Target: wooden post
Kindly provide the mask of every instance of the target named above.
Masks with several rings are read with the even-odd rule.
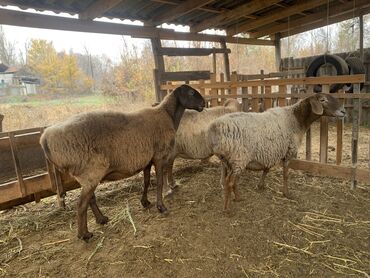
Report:
[[[265,98],[264,104],[265,104],[264,106],[265,110],[266,110],[272,107],[272,98]],[[270,96],[272,95],[271,90],[271,86],[265,86],[265,96]]]
[[[199,85],[200,83],[201,87],[199,90],[200,94],[204,97],[205,97],[206,93],[204,86],[205,82],[205,80],[199,80]],[[211,106],[210,105],[210,101],[207,101],[206,104],[207,107]]]
[[[278,98],[278,105],[279,107],[283,107],[287,105],[287,101],[286,97],[281,97],[283,98]],[[282,94],[286,94],[287,90],[287,89],[286,85],[279,85],[279,93]]]
[[[252,111],[255,112],[259,112],[258,101],[258,88],[257,86],[253,86],[252,89]]]
[[[280,70],[281,52],[281,46],[280,33],[276,33],[275,36],[275,57],[276,71],[279,72]]]
[[[363,63],[364,61],[364,52],[363,48],[364,42],[364,23],[363,16],[362,12],[359,16],[359,33],[360,39],[359,37],[360,51],[360,58]]]
[[[242,111],[247,112],[248,112],[249,108],[248,95],[248,87],[242,87]]]
[[[2,123],[4,118],[4,115],[0,114],[0,132],[3,132],[3,127]]]
[[[233,72],[230,77],[230,81],[232,84],[238,82],[238,77],[237,72]],[[230,89],[232,95],[233,94],[237,94],[237,87],[234,87]]]
[[[312,146],[312,141],[311,132],[311,128],[309,128],[306,133],[306,160],[311,160],[312,158],[312,150],[311,152]],[[309,85],[307,89],[307,93],[313,93],[313,86],[311,85]]]
[[[214,107],[218,105],[218,98],[215,97],[219,94],[218,93],[218,89],[214,88],[212,88],[210,92],[210,96],[213,97],[210,101],[210,106],[213,107]],[[211,73],[210,76],[210,80],[211,84],[215,84],[216,82],[216,75],[215,73]]]
[[[351,144],[352,164],[351,186],[351,189],[355,189],[357,185],[356,173],[358,156],[358,148],[359,130],[361,115],[361,99],[355,98],[354,100],[353,98],[352,120],[352,140]],[[359,93],[360,91],[360,84],[354,84],[354,93]]]
[[[336,164],[339,165],[341,164],[342,160],[343,141],[343,129],[344,119],[338,119],[336,121],[337,133],[337,137],[336,156]],[[344,104],[344,99],[340,99],[341,103]]]
[[[326,116],[322,116],[320,119],[320,162],[323,163],[327,163],[328,145],[328,119]],[[330,88],[329,85],[323,85],[322,87],[322,91],[325,93],[329,93]]]
[[[213,47],[213,51],[212,55],[213,61],[213,73],[216,74],[217,67],[216,64],[216,56],[215,47]]]
[[[27,190],[26,190],[22,174],[22,172],[20,164],[18,154],[18,150],[14,139],[14,135],[13,131],[8,133],[11,150],[13,161],[15,168],[16,175],[18,180],[19,191],[20,191],[22,197],[28,196],[27,195]]]
[[[224,56],[224,60],[225,76],[225,81],[230,81],[231,76],[230,71],[229,57],[227,52],[225,50]],[[226,42],[223,40],[221,40],[221,47],[226,50],[227,48]]]
[[[220,89],[221,101],[221,105],[224,105],[225,100],[224,95],[225,97],[225,89],[223,88]],[[224,73],[220,73],[220,82],[223,83],[224,81]]]
[[[152,50],[154,58],[155,66],[154,75],[155,89],[156,97],[156,101],[159,102],[163,99],[164,92],[160,89],[160,85],[164,84],[163,83],[161,79],[162,74],[165,72],[165,68],[163,55],[161,53],[161,40],[158,38],[152,38],[151,40]]]

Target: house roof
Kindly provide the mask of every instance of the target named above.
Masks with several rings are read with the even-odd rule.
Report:
[[[0,63],[0,73],[1,73],[5,72],[8,68],[8,66],[2,63]]]
[[[164,23],[190,26],[190,32],[194,34],[207,29],[213,29],[226,30],[228,39],[241,32],[251,38],[260,38],[266,36],[273,36],[277,33],[284,37],[348,19],[361,14],[370,13],[370,0],[364,0],[285,0],[281,1],[277,0],[192,0],[77,0],[58,1],[44,0],[0,0],[0,5],[14,5],[24,9],[32,8],[41,11],[53,11],[57,13],[63,12],[79,16],[81,22],[101,17],[135,20],[143,21],[145,25],[156,26]],[[137,37],[150,35],[138,33]],[[179,37],[185,35],[180,33]]]

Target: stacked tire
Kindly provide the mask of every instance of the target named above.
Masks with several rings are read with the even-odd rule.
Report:
[[[315,58],[310,64],[307,69],[306,74],[307,77],[313,77],[318,76],[319,71],[322,66],[328,64],[332,65],[336,70],[336,75],[361,74],[365,74],[365,68],[362,62],[359,58],[354,57],[348,58],[345,60],[339,56],[330,54],[324,54],[326,55],[321,55]],[[334,93],[343,88],[349,93],[353,93],[353,84],[332,84],[330,87],[330,93]],[[320,85],[314,85],[314,92],[322,92],[322,86]],[[361,85],[361,90],[363,87],[363,82]]]

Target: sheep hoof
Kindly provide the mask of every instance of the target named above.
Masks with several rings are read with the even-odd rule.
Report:
[[[287,198],[288,199],[293,199],[293,195],[289,192],[282,192],[283,196]]]
[[[93,237],[93,233],[89,232],[87,232],[83,234],[78,234],[78,238],[84,240],[86,242],[88,242],[90,238],[91,239]]]
[[[167,208],[163,205],[157,205],[157,208],[159,212],[163,214],[167,214],[168,212]]]
[[[151,204],[150,201],[149,201],[146,199],[141,199],[141,203],[144,208],[149,208]]]
[[[108,217],[104,216],[103,216],[98,219],[96,219],[96,222],[99,224],[104,225],[108,223],[109,219]]]
[[[169,197],[173,195],[174,191],[171,189],[168,190],[168,191],[164,193],[164,197]]]
[[[235,202],[241,202],[243,199],[240,197],[236,197],[232,200]]]

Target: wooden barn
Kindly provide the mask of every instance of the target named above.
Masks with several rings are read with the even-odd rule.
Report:
[[[305,148],[303,153],[289,164],[292,173],[306,173],[315,178],[320,177],[334,178],[346,183],[345,190],[365,193],[363,197],[355,197],[362,200],[369,197],[370,173],[370,137],[361,138],[359,131],[362,123],[369,122],[369,91],[369,73],[329,76],[305,77],[307,65],[289,59],[281,59],[281,39],[310,30],[357,17],[360,23],[360,47],[356,56],[369,68],[368,54],[364,53],[364,15],[370,13],[370,2],[366,0],[309,0],[305,1],[291,0],[197,0],[70,0],[64,1],[42,0],[0,0],[0,24],[26,27],[120,35],[150,39],[155,62],[153,71],[156,102],[160,101],[179,84],[186,83],[199,90],[206,100],[208,107],[223,105],[226,99],[233,98],[240,100],[244,111],[258,112],[261,104],[264,110],[273,107],[290,105],[315,92],[315,85],[320,84],[323,92],[329,92],[331,84],[352,84],[353,90],[350,94],[342,89],[332,94],[345,104],[351,115],[347,124],[350,128],[350,134],[344,134],[344,119],[337,119],[334,124],[325,116],[317,123],[319,131],[315,136],[319,144],[314,146],[313,132],[309,129],[304,140]],[[55,195],[60,207],[65,207],[69,191],[79,188],[79,184],[67,174],[59,172],[54,166],[46,161],[38,141],[45,126],[23,130],[3,131],[0,136],[0,209],[5,210]],[[209,254],[197,259],[192,252],[182,255],[168,250],[168,257],[156,258],[155,244],[132,239],[136,244],[129,244],[134,252],[141,252],[137,260],[142,261],[150,251],[151,261],[163,261],[165,265],[158,269],[152,264],[134,269],[135,259],[130,257],[132,266],[118,260],[110,262],[109,269],[124,265],[129,277],[147,277],[152,270],[155,277],[175,276],[184,277],[195,275],[206,277],[235,277],[260,277],[264,276],[307,277],[311,275],[307,265],[304,271],[279,272],[281,265],[265,256],[263,267],[257,259],[253,263],[245,262],[247,256],[241,250],[226,254],[215,241],[214,255]],[[352,274],[367,278],[370,274],[368,241],[363,247],[360,255],[342,250],[343,256],[339,253],[315,253],[315,249],[293,246],[287,237],[285,242],[270,241],[281,252],[288,252],[285,263],[307,260],[321,266],[317,272],[312,266],[312,275],[318,277],[339,277],[343,274]],[[248,75],[230,71],[228,44],[261,45],[275,48],[277,72]],[[207,56],[211,55],[214,61],[213,68],[206,71],[193,71],[171,72],[165,68],[164,56]],[[340,218],[317,211],[305,214],[320,223],[346,223],[361,230],[369,227],[369,216],[365,211],[362,219]],[[311,237],[307,244],[325,244],[334,239],[323,236],[332,230],[324,225],[315,229],[305,224],[292,224],[302,233]],[[163,40],[216,42],[220,45],[216,48],[162,47]],[[110,235],[103,237],[88,250],[92,255],[86,259],[86,267]],[[53,242],[43,243],[44,248],[62,244],[75,244],[73,239],[56,238]],[[142,25],[96,21],[101,18],[141,21]],[[225,67],[223,72],[216,74],[216,55],[222,55]],[[189,26],[189,31],[183,32],[165,28],[163,24]],[[188,271],[182,267],[192,260],[206,260],[205,264],[192,264],[193,270]],[[226,230],[237,229],[244,221],[234,219]],[[22,247],[9,258],[2,260],[1,269],[22,251]],[[40,11],[53,11],[55,15],[32,13],[29,9]],[[105,273],[90,269],[86,272],[97,277]],[[190,210],[196,201],[190,199],[183,203]],[[233,261],[235,268],[230,269],[224,261]],[[360,155],[365,157],[365,163],[357,163]],[[344,148],[344,142],[347,138],[351,148]],[[162,235],[175,241],[167,231]],[[160,245],[170,244],[172,249],[178,243],[168,242]],[[366,148],[359,151],[360,140]],[[28,275],[34,276],[36,269],[31,269]],[[72,278],[74,271],[63,273]],[[51,272],[44,277],[51,277],[58,272]],[[8,9],[8,6],[15,6],[21,9]],[[74,17],[65,17],[62,12]],[[224,222],[228,217],[220,216]],[[350,163],[342,163],[345,158]],[[125,249],[124,254],[132,252]],[[252,212],[259,216],[261,212]],[[260,225],[260,221],[251,224]],[[192,240],[187,238],[189,246]],[[157,230],[158,235],[164,231]],[[170,221],[171,215],[165,220]],[[225,240],[230,240],[225,234]],[[12,244],[16,246],[17,239]],[[317,147],[318,152],[312,150]]]

